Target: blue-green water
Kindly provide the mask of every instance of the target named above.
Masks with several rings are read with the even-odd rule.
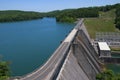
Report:
[[[113,56],[111,57],[120,58],[120,54],[116,53],[118,54],[110,54]]]
[[[113,71],[115,74],[120,73],[120,64],[106,64],[106,67],[111,70],[113,70]]]
[[[44,18],[42,19],[41,19],[29,21],[16,22],[10,23],[0,23],[0,55],[2,55],[4,60],[6,60],[10,62],[11,63],[10,67],[12,72],[12,76],[19,76],[27,74],[27,73],[31,72],[42,65],[52,54],[55,50],[60,44],[60,41],[64,40],[64,39],[69,32],[73,28],[75,24],[61,23],[57,23],[55,19],[56,18]]]

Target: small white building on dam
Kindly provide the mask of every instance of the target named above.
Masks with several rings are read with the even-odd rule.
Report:
[[[107,43],[105,42],[98,42],[98,48],[99,56],[100,58],[105,57],[111,57],[111,50]]]

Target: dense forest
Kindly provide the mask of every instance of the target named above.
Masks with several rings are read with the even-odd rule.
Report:
[[[99,15],[98,10],[95,8],[78,8],[80,9],[69,10],[63,11],[58,15],[56,16],[56,20],[60,22],[75,22],[73,21],[77,20],[77,18],[91,17],[98,17]]]
[[[29,20],[42,18],[42,15],[41,14],[37,12],[33,12],[21,11],[14,10],[10,10],[8,11],[0,11],[0,22],[9,22],[18,21]]]
[[[56,17],[56,20],[59,22],[74,22],[74,21],[78,19],[76,18],[90,18],[99,17],[99,13],[100,11],[105,12],[110,11],[108,10],[116,9],[116,13],[118,13],[115,15],[120,15],[119,12],[120,10],[117,9],[120,9],[119,6],[120,8],[120,4],[116,4],[114,5],[109,5],[97,7],[90,7],[84,8],[72,9],[58,10],[46,13],[45,12],[45,16],[50,17]],[[117,20],[119,19],[118,17]],[[117,24],[119,24],[118,22]]]
[[[116,11],[116,17],[115,21],[116,27],[117,28],[120,30],[120,5],[118,5]]]
[[[99,9],[90,7],[88,8],[84,8],[72,9],[58,10],[50,12],[44,14],[44,16],[51,17],[56,17],[56,20],[59,22],[73,22],[77,20],[77,18],[91,17],[98,17],[99,15],[98,10]]]
[[[99,17],[99,12],[101,11],[106,12],[112,9],[116,9],[116,17],[115,21],[116,27],[120,29],[120,4],[116,4],[114,5],[109,5],[97,7],[90,7],[84,8],[72,9],[58,10],[44,13],[36,12],[19,11],[15,10],[4,11],[0,11],[0,22],[7,22],[20,21],[27,20],[38,19],[44,17],[56,17],[56,21],[61,22],[74,22],[78,19],[76,18],[90,18]]]

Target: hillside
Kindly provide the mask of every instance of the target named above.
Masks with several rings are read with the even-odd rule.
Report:
[[[119,30],[117,29],[116,28],[114,22],[115,24],[115,15],[116,17],[115,13],[115,9],[112,9],[112,10],[105,12],[100,11],[99,13],[99,17],[97,18],[85,18],[85,21],[84,22],[88,31],[88,32],[90,35],[90,37],[94,39],[95,37],[96,32],[116,32]]]
[[[38,12],[34,12],[22,11],[14,10],[4,11],[0,11],[0,22],[9,22],[18,21],[27,20],[38,19],[44,17],[56,17],[56,21],[59,22],[71,22],[69,23],[73,22],[72,23],[76,21],[78,17],[79,18],[100,18],[100,19],[104,18],[105,15],[106,18],[110,18],[110,16],[112,17],[116,17],[113,14],[114,12],[117,14],[118,17],[119,17],[120,13],[119,15],[120,11],[119,13],[120,9],[120,5],[119,3],[114,5],[110,5],[95,7],[88,7],[73,9],[56,10],[54,11],[42,13]],[[118,18],[117,18],[116,21],[117,26],[115,26],[119,28],[120,22],[120,18]],[[113,13],[111,12],[107,12],[113,9],[114,9],[116,9],[114,10],[113,11]],[[118,11],[116,12],[114,11],[116,10]],[[106,13],[103,13],[104,12]]]
[[[41,14],[37,12],[33,12],[23,11],[13,10],[10,10],[6,11],[0,11],[0,22],[9,22],[18,21],[29,20],[42,18]]]

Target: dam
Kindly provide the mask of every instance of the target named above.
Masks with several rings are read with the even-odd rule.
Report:
[[[33,72],[30,73],[24,76],[17,77],[12,80],[96,80],[95,78],[96,74],[98,74],[101,70],[101,68],[98,60],[98,56],[95,50],[92,45],[91,41],[83,22],[84,20],[85,19],[80,19],[80,20],[73,30],[69,33],[69,34],[56,50],[53,54],[44,65]]]

